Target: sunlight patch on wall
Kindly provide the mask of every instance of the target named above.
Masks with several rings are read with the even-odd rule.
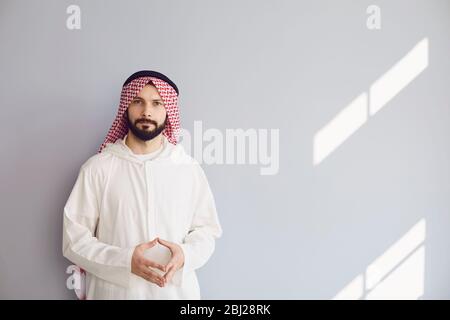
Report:
[[[380,110],[428,67],[428,60],[429,50],[428,39],[424,38],[417,44],[401,59],[383,75],[372,84],[368,92],[363,92],[319,130],[315,134],[313,138],[313,166],[317,166],[341,145],[376,113]]]
[[[424,217],[418,222],[411,229],[366,268],[365,272],[357,276],[336,295],[333,299],[339,300],[344,299],[419,299],[424,293],[426,223]]]
[[[428,39],[426,38],[421,41],[405,56],[398,62],[393,67],[377,80],[373,84],[370,88],[370,115],[372,116],[382,108],[420,74],[428,67]]]
[[[363,93],[355,99],[337,115],[324,127],[315,134],[314,139],[314,164],[318,164],[330,154],[346,140],[366,122],[368,117],[367,112],[367,108],[368,98],[366,93]]]

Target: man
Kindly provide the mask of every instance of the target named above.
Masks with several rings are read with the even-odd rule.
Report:
[[[145,70],[134,73],[123,84],[118,114],[97,154],[89,158],[81,167],[77,180],[64,208],[63,239],[63,255],[86,272],[86,299],[200,299],[200,289],[195,271],[206,263],[214,251],[216,239],[223,235],[216,211],[215,202],[206,177],[198,162],[188,155],[181,145],[177,144],[180,126],[178,104],[178,88],[168,77],[158,72]],[[170,252],[168,263],[149,259],[147,253],[159,246]]]

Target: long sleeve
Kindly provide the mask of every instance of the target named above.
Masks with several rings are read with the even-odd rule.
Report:
[[[195,270],[203,266],[208,261],[215,249],[215,240],[222,236],[223,232],[219,221],[214,198],[205,174],[200,165],[197,165],[198,173],[198,186],[195,193],[197,198],[195,209],[189,232],[185,237],[183,243],[179,244],[183,251],[185,259],[184,266],[175,273],[173,280],[176,285],[181,285],[186,274]]]
[[[99,179],[95,179],[91,167],[84,164],[81,168],[75,184],[64,208],[63,227],[63,255],[72,262],[82,268],[100,278],[118,285],[128,287],[131,274],[131,260],[134,248],[122,248],[101,242],[94,236],[99,216],[99,203],[101,196]]]

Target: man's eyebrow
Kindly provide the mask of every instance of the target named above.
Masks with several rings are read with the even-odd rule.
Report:
[[[133,100],[137,99],[141,100],[145,100],[141,97],[137,96],[134,98],[133,99]],[[161,99],[154,99],[151,101],[159,101],[163,102],[163,100]]]

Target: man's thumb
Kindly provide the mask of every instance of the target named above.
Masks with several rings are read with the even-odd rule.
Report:
[[[146,249],[148,249],[156,245],[158,240],[156,237],[154,240],[148,242],[143,244],[143,248]]]

